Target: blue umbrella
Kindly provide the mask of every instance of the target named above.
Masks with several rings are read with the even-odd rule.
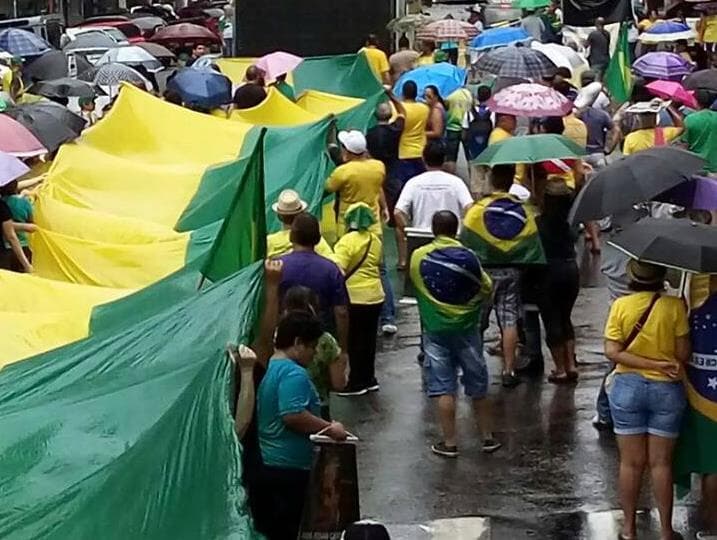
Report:
[[[447,97],[465,84],[466,75],[466,71],[449,63],[442,62],[436,64],[419,67],[403,74],[395,84],[394,91],[396,95],[400,96],[405,82],[411,80],[417,84],[418,88],[418,95],[422,96],[426,86],[431,85],[435,85],[438,89],[442,97]]]
[[[181,96],[183,102],[188,105],[209,109],[229,103],[232,98],[232,83],[226,76],[211,69],[199,69],[185,68],[178,72],[167,84],[167,88],[176,92]]]
[[[509,45],[529,40],[531,37],[526,31],[521,28],[507,27],[502,28],[495,28],[486,30],[479,34],[470,44],[471,48],[478,50],[482,50]]]
[[[22,57],[32,57],[39,56],[51,49],[50,45],[44,40],[31,32],[15,28],[11,28],[0,31],[0,49],[4,50],[15,56]]]
[[[696,38],[696,32],[689,26],[681,22],[669,21],[662,21],[656,23],[649,29],[641,34],[639,38],[641,42],[648,43],[673,42],[679,40],[688,40]]]

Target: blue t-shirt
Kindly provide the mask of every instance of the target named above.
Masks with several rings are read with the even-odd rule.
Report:
[[[260,448],[263,461],[267,466],[307,470],[311,468],[312,462],[313,446],[307,434],[299,434],[288,429],[282,420],[283,416],[299,413],[307,410],[316,416],[320,416],[320,399],[306,369],[290,359],[272,359],[257,391],[257,422]]]
[[[579,117],[586,125],[588,135],[587,139],[586,150],[589,153],[601,153],[605,151],[606,141],[608,132],[613,129],[614,123],[610,115],[606,112],[595,107],[591,107],[581,113]]]

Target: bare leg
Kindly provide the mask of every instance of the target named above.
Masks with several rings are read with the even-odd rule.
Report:
[[[636,515],[637,503],[641,487],[642,478],[647,458],[647,435],[634,435],[622,436],[618,435],[617,439],[620,456],[619,483],[620,501],[624,516],[624,522],[622,534],[628,538],[634,538],[636,533]]]
[[[566,365],[565,361],[566,357],[566,348],[565,344],[561,344],[550,347],[551,354],[555,367],[554,375],[559,376],[564,376],[566,372]]]
[[[673,487],[672,458],[676,440],[652,435],[648,435],[648,456],[653,489],[659,513],[661,529],[661,539],[666,540],[672,540],[674,532],[672,526],[673,504]]]
[[[702,503],[704,514],[705,525],[710,532],[717,532],[717,474],[703,476],[702,485]]]
[[[513,373],[514,369],[517,347],[519,340],[518,331],[517,327],[508,327],[503,328],[502,337],[503,361],[504,363],[504,373]]]
[[[565,345],[565,368],[567,372],[572,372],[577,371],[575,360],[576,357],[575,352],[575,340],[573,339],[567,341]]]
[[[493,419],[492,404],[488,398],[484,398],[482,399],[474,399],[473,402],[474,411],[476,418],[483,440],[490,439],[493,437],[493,428],[494,430]]]
[[[456,404],[455,396],[451,395],[444,395],[437,398],[439,421],[443,435],[443,441],[446,446],[456,446],[456,431],[455,426]]]
[[[395,231],[396,242],[398,254],[398,263],[397,263],[400,268],[405,268],[407,264],[407,251],[408,253],[407,241],[405,235],[405,231],[401,228],[397,227]]]

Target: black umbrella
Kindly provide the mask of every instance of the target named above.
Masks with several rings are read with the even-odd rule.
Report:
[[[689,272],[708,273],[717,273],[717,227],[694,223],[688,220],[678,219],[665,219],[645,218],[614,234],[609,243],[634,258],[642,261],[670,267]]]
[[[99,92],[104,93],[92,84],[87,82],[65,77],[60,79],[41,81],[34,84],[31,89],[32,93],[50,98],[86,97],[89,98],[95,97]]]
[[[91,49],[100,51],[118,47],[120,45],[108,35],[99,31],[97,32],[89,32],[78,35],[75,39],[63,47],[63,51],[84,50]]]
[[[717,69],[706,69],[695,72],[687,76],[683,82],[683,84],[688,90],[707,89],[717,92]]]
[[[58,79],[70,76],[70,70],[71,62],[75,61],[76,73],[80,73],[92,67],[92,66],[82,55],[70,55],[75,58],[71,58],[61,51],[55,50],[51,50],[29,63],[23,67],[23,77],[26,81],[31,82]]]
[[[32,112],[37,111],[51,115],[70,129],[78,134],[86,127],[86,121],[80,116],[71,111],[64,106],[51,101],[42,101],[34,103],[18,106],[23,109]]]
[[[705,160],[693,153],[673,147],[656,147],[622,158],[606,167],[590,180],[578,195],[573,205],[569,218],[572,223],[577,223],[599,219],[628,210],[635,204],[648,201],[681,183],[687,181],[704,166]]]
[[[53,152],[59,148],[62,144],[73,140],[78,136],[78,132],[74,131],[68,126],[49,113],[43,110],[29,110],[25,105],[8,109],[4,113],[13,118],[28,129],[42,144],[48,151]]]

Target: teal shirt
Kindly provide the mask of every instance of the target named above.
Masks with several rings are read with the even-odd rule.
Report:
[[[33,223],[32,213],[33,215],[32,205],[27,198],[17,195],[11,195],[11,196],[3,198],[10,210],[13,218],[13,221],[21,223]],[[17,236],[22,247],[27,247],[28,245],[27,233],[21,231],[17,231]],[[11,246],[6,242],[5,244],[8,249]]]
[[[309,439],[309,435],[296,433],[286,427],[282,418],[287,415],[299,413],[307,410],[316,416],[320,416],[320,404],[319,397],[306,369],[290,359],[272,359],[257,391],[257,419],[260,449],[263,461],[266,466],[309,470],[312,464],[313,446]]]
[[[693,152],[706,160],[705,169],[712,173],[717,172],[717,112],[705,109],[688,115],[684,120],[684,132],[682,136],[682,141],[686,144],[689,151]]]

